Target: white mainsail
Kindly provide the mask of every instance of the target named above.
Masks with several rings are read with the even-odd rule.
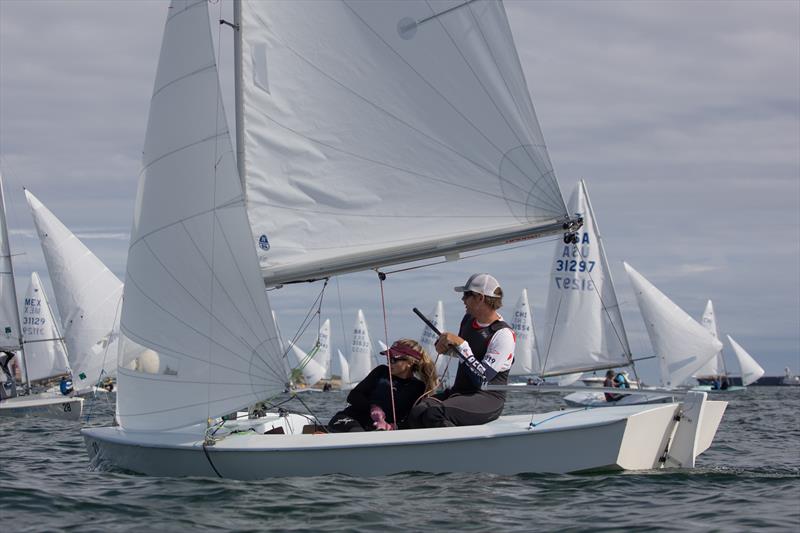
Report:
[[[15,283],[9,243],[4,194],[3,178],[0,174],[0,350],[13,352],[21,348],[21,332]]]
[[[722,347],[722,343],[706,329],[692,318],[627,263],[623,263],[636,293],[637,301],[656,355],[659,361],[662,385],[672,387],[680,385],[691,376],[710,359],[716,356]]]
[[[73,387],[78,391],[89,389],[94,386],[105,376],[112,377],[116,375],[116,359],[123,284],[71,231],[30,192],[26,190],[25,194],[33,217],[53,287],[56,302],[62,321],[62,330],[73,375]]]
[[[709,361],[695,373],[694,377],[715,376],[726,375],[723,358],[721,349],[716,356]],[[702,316],[701,323],[716,339],[720,339],[718,328],[716,322],[714,308],[711,300],[708,300],[706,307]]]
[[[524,288],[517,302],[512,320],[510,324],[514,330],[516,335],[516,344],[514,360],[510,375],[528,375],[540,373],[539,356],[538,349],[531,311],[529,304],[527,289]]]
[[[502,3],[455,0],[432,2],[353,2],[320,0],[308,1],[242,2],[243,128],[247,205],[253,238],[260,249],[261,270],[267,285],[329,276],[333,274],[469,250],[549,231],[561,231],[566,211],[539,127]]]
[[[578,244],[568,244],[558,241],[554,255],[546,311],[544,338],[548,347],[541,356],[543,366],[542,375],[564,375],[559,380],[559,385],[566,385],[577,380],[581,372],[630,365],[630,350],[602,240],[588,194],[585,182],[581,180],[569,199],[569,212],[581,214],[585,222],[577,234]]]
[[[34,271],[31,275],[30,283],[23,303],[22,326],[23,342],[25,346],[25,352],[24,363],[28,380],[31,382],[71,373],[64,344],[60,336],[39,277]]]
[[[737,358],[741,369],[742,379],[742,385],[745,386],[749,385],[757,380],[764,375],[765,371],[755,360],[750,354],[728,335],[727,338]]]
[[[434,331],[426,325],[423,325],[419,343],[427,352],[430,358],[436,362],[436,368],[438,377],[445,386],[451,385],[454,379],[458,364],[458,360],[443,354],[437,354],[435,344],[438,337]],[[432,311],[427,317],[440,332],[446,332],[443,302],[439,300]]]
[[[373,357],[373,347],[366,320],[363,311],[359,308],[353,329],[349,363],[349,378],[351,383],[356,384],[365,378],[373,368],[372,355]]]
[[[165,430],[190,425],[252,405],[284,391],[287,381],[281,348],[259,270],[221,97],[206,1],[173,1],[168,14],[149,115],[127,267],[121,325],[122,339],[118,371],[117,419],[121,427],[131,430]]]

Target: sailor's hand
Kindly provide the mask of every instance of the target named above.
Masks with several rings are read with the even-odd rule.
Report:
[[[435,346],[437,353],[442,354],[446,354],[452,349],[458,346],[465,341],[457,335],[449,332],[443,332],[437,340]]]

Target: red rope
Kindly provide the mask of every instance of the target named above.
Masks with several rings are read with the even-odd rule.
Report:
[[[383,282],[386,276],[377,271],[380,283],[381,301],[384,325],[384,334],[386,341],[389,346],[388,325],[385,303],[384,287]],[[391,401],[392,413],[395,426],[397,425],[398,421],[397,421],[395,405],[391,367],[390,354],[390,350],[387,348],[386,352],[387,366],[389,370],[390,400]]]

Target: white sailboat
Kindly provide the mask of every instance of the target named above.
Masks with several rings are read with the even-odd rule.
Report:
[[[340,381],[342,390],[346,390],[351,387],[351,383],[349,363],[346,357],[342,354],[341,350],[337,350],[337,354],[339,363],[340,371]]]
[[[740,367],[742,382],[741,386],[731,384],[716,386],[702,382],[707,381],[715,381],[721,377],[729,381],[731,377],[728,372],[724,362],[722,350],[693,376],[701,382],[695,389],[718,392],[731,392],[745,390],[746,386],[758,380],[766,371],[739,345],[730,337],[730,336],[726,336],[733,350]],[[715,338],[719,339],[719,335],[712,301],[708,300],[702,318],[702,323]]]
[[[367,376],[373,368],[373,347],[368,327],[363,311],[359,308],[355,321],[352,334],[348,373],[348,381],[342,381],[342,389],[347,390],[351,389]]]
[[[523,289],[515,308],[510,324],[516,335],[516,344],[513,365],[510,374],[516,376],[529,376],[540,373],[539,353],[531,309],[529,303],[527,289]]]
[[[25,356],[22,360],[23,364],[23,372],[28,382],[32,383],[60,376],[69,376],[71,371],[63,341],[55,325],[55,321],[47,300],[41,281],[37,273],[33,271],[25,297],[21,317],[23,342],[25,349]]]
[[[559,386],[568,386],[578,380],[586,372],[632,366],[632,358],[603,242],[585,181],[580,180],[569,199],[568,210],[583,216],[583,225],[576,235],[576,243],[557,242],[554,253],[546,311],[545,332],[548,347],[542,358],[541,377],[557,376]],[[608,402],[601,391],[577,391],[565,396],[565,403],[574,406],[610,406],[645,403],[664,403],[672,399],[662,394],[629,394],[616,401]]]
[[[296,360],[296,367],[301,369],[304,382],[307,387],[312,387],[322,380],[330,378],[331,347],[330,346],[330,320],[326,319],[320,327],[315,345],[308,353],[304,351],[291,342],[290,345]]]
[[[27,189],[25,193],[32,214],[54,291],[56,303],[62,320],[62,330],[70,365],[73,372],[73,387],[78,394],[87,394],[95,390],[104,379],[116,377],[116,359],[123,284],[71,231]]]
[[[258,420],[222,421],[217,417],[260,401],[280,400],[286,381],[265,287],[432,257],[563,231],[570,224],[534,112],[501,2],[236,2],[236,34],[241,40],[237,82],[243,97],[236,120],[239,172],[223,112],[206,2],[174,1],[170,7],[151,106],[129,255],[123,308],[116,427],[82,429],[91,459],[144,474],[218,476],[245,479],[326,474],[378,475],[401,471],[518,473],[690,467],[712,441],[726,404],[707,400],[704,393],[688,393],[682,403],[505,416],[482,426],[318,435],[300,434],[306,416],[274,414]],[[487,463],[473,460],[488,452],[498,460]]]
[[[661,383],[664,387],[675,388],[680,386],[710,360],[717,356],[722,348],[721,342],[703,326],[698,323],[628,264],[623,264],[634,288],[640,310],[649,336],[659,363]]]
[[[64,365],[55,349],[48,354],[43,344],[33,350],[46,358],[41,361],[27,359],[28,347],[23,344],[23,331],[21,327],[8,235],[2,175],[0,178],[0,329],[0,350],[9,353],[17,352],[22,361],[22,367],[28,369],[24,377],[30,391],[31,373],[35,379],[40,371],[45,374],[54,371],[60,372]],[[0,397],[0,416],[19,417],[31,416],[77,420],[82,412],[83,399],[49,394],[30,394],[17,396],[16,387],[10,387],[7,394],[5,387]],[[42,313],[50,309],[39,305],[26,306],[26,325],[35,328],[42,326]],[[33,305],[33,299],[40,300],[44,294],[39,282],[30,300]],[[44,315],[49,327],[53,320]],[[29,335],[40,333],[35,330],[28,330]],[[12,380],[14,376],[6,376]],[[55,339],[57,334],[50,338]]]

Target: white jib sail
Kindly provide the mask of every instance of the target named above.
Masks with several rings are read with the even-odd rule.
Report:
[[[757,380],[764,375],[765,371],[755,360],[750,354],[728,335],[727,338],[739,362],[741,370],[743,387],[749,385]]]
[[[436,362],[437,375],[445,386],[452,385],[458,365],[458,360],[443,354],[437,354],[435,344],[438,337],[434,331],[426,325],[423,325],[419,343],[427,352],[430,358]],[[439,300],[432,311],[427,317],[436,327],[441,332],[446,332],[443,302]]]
[[[373,347],[368,328],[363,311],[359,308],[353,329],[349,364],[350,382],[356,384],[365,378],[373,368],[372,356],[373,354]]]
[[[32,213],[53,288],[56,302],[62,321],[62,331],[73,373],[74,388],[78,391],[94,387],[103,376],[116,376],[116,362],[123,284],[70,230],[31,193],[26,190],[25,194]]]
[[[623,263],[636,293],[637,301],[656,355],[659,361],[662,385],[666,387],[676,387],[696,373],[698,369],[717,354],[722,348],[721,342],[628,264]]]
[[[713,376],[718,376],[725,373],[722,350],[718,354],[699,369],[695,375],[696,377]],[[714,311],[712,301],[708,300],[706,307],[702,316],[701,323],[715,338],[719,339],[719,334]]]
[[[511,324],[516,334],[516,344],[514,360],[510,375],[530,375],[539,373],[540,368],[539,363],[539,356],[531,310],[529,305],[528,298],[527,289],[524,288],[517,302]]]
[[[259,269],[222,103],[206,1],[175,1],[170,4],[150,109],[128,259],[121,324],[122,338],[118,371],[117,419],[123,428],[137,430],[162,430],[187,426],[243,408],[283,392],[287,382],[279,340]]]
[[[347,360],[340,350],[337,349],[337,353],[340,367],[340,379],[342,388],[347,388],[347,386],[351,384],[350,375],[349,364]]]
[[[582,215],[584,220],[583,225],[577,235],[578,244],[566,244],[559,240],[554,254],[546,312],[544,339],[549,346],[541,356],[544,376],[581,372],[618,366],[629,365],[630,350],[602,240],[584,181],[580,180],[568,203],[570,212]],[[576,375],[568,379],[564,377],[559,380],[560,385],[578,380]]]
[[[37,273],[32,272],[30,282],[23,304],[23,311],[21,315],[23,340],[25,351],[24,363],[27,368],[27,375],[30,382],[70,373],[70,368],[63,342],[60,336],[44,292],[41,281]]]
[[[508,242],[564,219],[566,211],[532,104],[503,5],[494,1],[401,1],[359,2],[321,0],[313,1],[242,2],[244,129],[247,206],[266,284],[315,278]]]
[[[17,298],[10,249],[6,216],[2,175],[0,175],[0,350],[15,351],[21,347],[21,332]]]

